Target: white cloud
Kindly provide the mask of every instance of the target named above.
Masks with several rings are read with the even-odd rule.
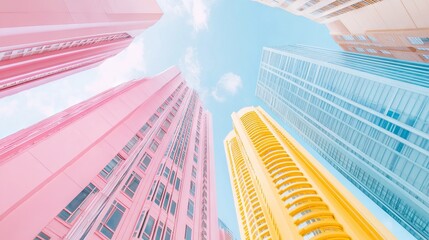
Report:
[[[85,87],[85,91],[87,91],[92,94],[95,94],[111,88],[120,84],[136,78],[142,76],[146,71],[146,66],[144,56],[144,42],[142,37],[135,39],[127,48],[117,55],[103,62],[96,70],[96,80],[92,82]]]
[[[179,66],[182,71],[185,78],[189,86],[195,89],[196,90],[200,90],[201,88],[201,82],[200,78],[201,74],[201,68],[197,53],[195,48],[189,47],[186,50],[184,57],[179,61]]]
[[[226,101],[225,100],[225,95],[235,95],[237,92],[242,86],[242,81],[240,76],[230,72],[223,75],[219,80],[216,85],[215,89],[212,90],[211,94],[214,98],[216,100],[220,102]]]
[[[179,16],[184,16],[188,17],[188,22],[193,28],[196,33],[201,30],[205,30],[208,28],[208,24],[210,13],[210,9],[214,2],[214,0],[160,0],[159,3],[163,9],[167,13],[172,13]]]

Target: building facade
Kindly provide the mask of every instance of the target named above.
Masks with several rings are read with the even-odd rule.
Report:
[[[231,230],[227,227],[225,223],[219,219],[218,223],[219,227],[219,236],[218,240],[233,240],[235,239]]]
[[[99,64],[104,60],[117,54],[129,45],[135,36],[155,23],[162,16],[162,12],[155,0],[144,0],[140,1],[126,0],[119,2],[114,0],[98,1],[85,1],[59,0],[34,2],[25,0],[3,2],[0,12],[0,97],[2,97],[52,81],[71,74],[91,68]]]
[[[429,65],[421,63],[404,61],[345,52],[334,51],[304,46],[288,46],[281,48],[264,48],[262,57],[256,94],[291,127],[295,129],[316,151],[363,192],[418,239],[426,239],[429,234],[429,77]]]
[[[211,116],[203,107],[197,93],[188,87],[178,69],[172,68],[155,77],[128,82],[72,107],[33,126],[1,140],[0,190],[2,197],[0,213],[0,235],[6,239],[187,239],[216,239],[219,235],[215,190],[213,144]]]
[[[262,108],[249,107],[232,114],[233,126],[234,130],[228,134],[224,142],[227,156],[230,175],[240,226],[242,239],[378,239],[396,239],[358,200],[294,139],[271,118]]]
[[[273,7],[278,7],[297,15],[301,15],[322,24],[326,24],[333,38],[344,50],[372,55],[429,63],[429,19],[426,14],[429,12],[429,0],[363,0],[351,1],[337,0],[333,1],[329,0],[285,0],[281,1],[273,0],[255,0]]]

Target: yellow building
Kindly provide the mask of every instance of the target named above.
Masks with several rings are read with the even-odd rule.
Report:
[[[242,239],[281,239],[285,240],[304,239],[320,240],[325,239],[341,239],[372,240],[379,239],[390,240],[395,238],[347,189],[260,107],[249,107],[232,114],[234,131],[230,132],[224,141],[230,175],[235,201]]]

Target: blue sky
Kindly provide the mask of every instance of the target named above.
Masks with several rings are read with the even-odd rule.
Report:
[[[125,50],[117,56],[104,62],[101,66],[0,100],[0,138],[22,129],[111,87],[134,78],[157,74],[172,65],[179,65],[191,86],[199,91],[207,108],[213,113],[218,207],[219,216],[238,237],[239,233],[223,145],[223,139],[232,127],[230,114],[246,106],[260,105],[270,112],[254,94],[255,90],[261,52],[263,46],[278,46],[298,43],[334,49],[339,49],[330,37],[325,27],[304,18],[248,0],[158,0],[164,11],[162,19],[154,26],[143,33]],[[311,151],[364,205],[400,239],[413,239],[413,237],[315,153]],[[295,132],[287,128],[296,137]],[[298,137],[299,142],[304,142]]]

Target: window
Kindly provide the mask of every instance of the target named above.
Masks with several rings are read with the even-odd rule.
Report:
[[[370,53],[377,53],[377,51],[375,49],[369,48],[366,50]]]
[[[189,199],[188,201],[188,205],[187,212],[188,217],[193,218],[194,210],[194,203],[193,201]]]
[[[141,129],[140,130],[140,131],[143,135],[147,133],[147,131],[152,127],[147,123],[145,123]]]
[[[422,55],[424,59],[429,60],[429,55]]]
[[[175,171],[173,171],[170,177],[169,183],[172,184],[173,184],[173,183],[175,176]]]
[[[159,107],[157,110],[158,113],[161,113],[165,110],[161,107]]]
[[[173,201],[171,203],[170,209],[170,213],[174,216],[176,208],[176,203],[177,202]]]
[[[197,169],[193,166],[192,170],[192,174],[193,178],[196,178],[197,173]]]
[[[198,150],[198,146],[195,146],[195,152],[198,153],[199,149]]]
[[[342,38],[347,41],[353,41],[354,39],[355,38],[351,35],[343,35]]]
[[[180,189],[180,178],[177,178],[176,180],[175,189],[178,190]]]
[[[196,186],[194,182],[192,181],[191,180],[190,189],[190,194],[193,196],[195,196],[195,186]]]
[[[136,135],[134,137],[129,140],[129,141],[123,149],[126,153],[130,153],[129,152],[135,145],[140,139],[140,137]]]
[[[153,239],[161,239],[161,235],[163,230],[163,223],[160,222],[158,225],[158,226],[155,238]]]
[[[135,228],[134,230],[133,237],[134,237],[138,236],[136,235],[139,234],[140,230],[142,227],[141,225],[146,213],[147,212],[143,211],[142,212],[139,218]]]
[[[365,50],[364,49],[360,47],[356,47],[356,50],[359,52],[365,52]]]
[[[163,123],[162,126],[164,129],[168,129],[171,124],[171,122],[170,121],[166,119]]]
[[[109,239],[111,239],[119,223],[123,216],[125,211],[125,207],[116,201],[114,201],[112,205],[109,209],[99,226],[97,230]]]
[[[154,122],[156,122],[156,120],[160,117],[156,114],[154,114],[150,117],[149,122],[153,125]]]
[[[98,192],[98,190],[91,182],[87,187],[80,192],[66,207],[58,214],[58,217],[66,222],[71,223],[80,212],[86,199],[88,199],[89,196],[94,194]]]
[[[408,41],[409,40],[411,44],[418,45],[422,45],[428,43],[429,43],[429,37],[408,37]]]
[[[114,170],[122,159],[119,155],[117,155],[105,166],[99,174],[105,179],[108,179],[110,175]]]
[[[162,140],[166,132],[162,128],[160,129],[159,130],[157,134],[157,138],[160,140]]]
[[[146,154],[145,154],[141,160],[139,164],[140,169],[143,169],[141,170],[146,171],[148,167],[151,162],[151,158],[152,159],[150,155]]]
[[[166,195],[164,199],[163,205],[163,209],[166,210],[167,209],[170,197],[170,193],[166,193]]]
[[[366,41],[366,37],[363,35],[359,35],[358,34],[357,39],[361,41]]]
[[[143,234],[142,239],[147,240],[149,240],[151,236],[153,229],[155,220],[153,220],[155,219],[151,216],[150,215],[147,223],[144,229],[144,230]]]
[[[192,229],[188,226],[186,224],[185,235],[185,240],[192,240]]]
[[[170,240],[171,238],[171,233],[172,233],[171,229],[167,228],[166,232],[165,233],[164,240]]]
[[[129,176],[129,177],[127,181],[123,187],[122,190],[125,194],[131,198],[134,196],[135,192],[138,187],[141,180],[141,177],[134,172]]]
[[[193,159],[195,163],[198,163],[198,159],[196,155],[195,154]]]
[[[157,142],[154,140],[152,140],[150,147],[150,148],[153,152],[157,152],[156,151],[159,145],[158,142]]]
[[[165,187],[166,186],[162,183],[161,182],[157,190],[157,192],[155,197],[155,201],[154,202],[158,205],[160,204],[161,200]]]
[[[40,232],[36,237],[34,240],[47,240],[51,239],[48,235],[42,232]]]
[[[380,49],[381,53],[389,55],[393,54],[389,51],[387,50],[381,50]]]
[[[167,166],[164,170],[163,176],[168,179],[168,177],[170,173],[170,170]]]

